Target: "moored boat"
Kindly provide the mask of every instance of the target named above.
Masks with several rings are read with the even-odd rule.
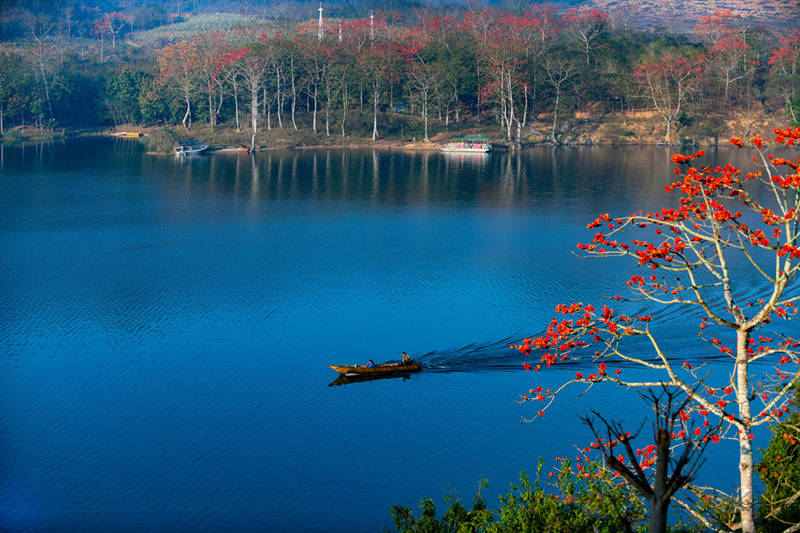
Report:
[[[188,139],[186,140],[178,141],[178,145],[175,149],[175,153],[178,155],[182,155],[198,153],[203,151],[207,149],[209,145],[203,144],[199,139]]]
[[[111,135],[114,136],[119,137],[123,137],[138,138],[143,136],[144,135],[140,132],[134,132],[123,131],[119,132],[112,132]]]
[[[476,152],[485,153],[491,151],[492,147],[488,137],[483,137],[469,136],[467,137],[457,137],[451,138],[449,142],[444,145],[441,149],[444,152]]]
[[[420,371],[421,367],[420,363],[410,362],[408,363],[386,363],[373,366],[361,365],[329,365],[329,367],[343,375],[350,376],[361,376],[385,374],[402,374]]]

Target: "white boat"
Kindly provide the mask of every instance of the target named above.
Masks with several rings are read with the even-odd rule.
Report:
[[[207,149],[209,145],[203,144],[200,140],[194,139],[190,139],[186,140],[178,141],[178,145],[175,149],[175,153],[178,155],[184,155],[198,153],[203,151]]]
[[[444,152],[474,152],[485,153],[491,151],[492,147],[488,137],[454,137],[440,149]]]

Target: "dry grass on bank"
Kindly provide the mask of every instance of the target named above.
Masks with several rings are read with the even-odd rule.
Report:
[[[379,131],[385,132],[386,136],[376,141],[365,135],[349,135],[343,138],[338,124],[331,124],[330,136],[325,133],[324,122],[318,121],[318,134],[312,132],[305,117],[298,121],[298,130],[294,129],[290,120],[283,119],[283,130],[277,124],[273,115],[270,130],[262,120],[256,140],[257,149],[302,149],[314,147],[344,148],[371,147],[392,149],[437,150],[452,136],[473,135],[486,135],[498,147],[505,146],[504,132],[497,123],[478,123],[469,117],[459,125],[451,124],[449,129],[445,129],[435,120],[430,121],[431,142],[423,142],[418,117],[400,116],[395,114],[379,118]],[[557,123],[557,134],[560,144],[663,144],[665,131],[664,121],[656,110],[639,111],[606,113],[601,115],[586,111],[567,115]],[[726,117],[712,114],[698,115],[683,121],[673,132],[673,141],[682,144],[713,145],[735,136],[745,137],[758,132],[769,133],[776,127],[783,127],[787,121],[782,114],[767,114],[761,107],[745,111],[735,111]],[[242,130],[237,132],[229,121],[212,129],[208,124],[195,122],[189,132],[181,126],[157,126],[145,128],[133,125],[121,125],[112,131],[140,131],[146,134],[142,140],[150,151],[170,151],[179,139],[197,138],[216,148],[250,146],[251,134],[249,127],[242,121]],[[522,132],[522,146],[551,143],[552,117],[543,114],[537,116]],[[369,131],[363,120],[351,120],[351,132]]]

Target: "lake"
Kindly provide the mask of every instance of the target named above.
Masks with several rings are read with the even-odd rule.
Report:
[[[448,493],[470,502],[482,478],[491,480],[486,496],[490,507],[523,470],[533,473],[539,455],[549,462],[589,442],[588,432],[576,415],[593,408],[639,422],[647,408],[632,395],[612,388],[566,397],[539,422],[520,424],[536,407],[513,402],[534,385],[551,385],[569,378],[579,366],[528,374],[508,344],[544,328],[558,303],[580,301],[602,304],[604,295],[621,293],[634,268],[629,262],[577,257],[575,244],[592,238],[585,225],[603,211],[618,215],[665,205],[664,184],[672,179],[671,151],[663,147],[540,148],[517,154],[454,154],[353,150],[309,150],[211,154],[186,158],[147,155],[136,141],[88,137],[44,146],[0,146],[0,399],[0,526],[8,531],[177,531],[226,530],[367,532],[391,526],[390,505],[416,506],[422,496],[431,496],[441,509]],[[328,387],[337,375],[326,365],[397,359],[404,350],[425,364],[424,372],[410,377]],[[732,451],[709,458],[704,473],[734,484],[738,475]],[[675,335],[687,317],[656,311],[655,316],[672,333],[674,349],[698,350],[690,336]],[[722,149],[708,159],[745,164],[746,155]]]

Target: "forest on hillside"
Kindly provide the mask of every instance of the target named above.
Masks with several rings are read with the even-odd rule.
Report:
[[[681,131],[697,136],[717,137],[731,113],[786,114],[796,123],[800,118],[800,28],[777,35],[720,10],[702,17],[692,35],[633,30],[602,10],[546,4],[476,8],[461,6],[375,10],[355,18],[325,7],[320,18],[259,15],[260,4],[240,1],[237,13],[200,12],[215,2],[112,3],[99,1],[53,5],[37,1],[4,9],[0,29],[0,134],[28,124],[43,129],[114,126],[120,124],[179,125],[188,132],[198,123],[253,133],[271,129],[306,130],[316,135],[350,137],[416,136],[427,140],[433,132],[467,124],[495,124],[509,142],[533,136],[551,142],[561,142],[578,121],[614,113],[649,111],[664,141],[676,142]],[[620,135],[632,134],[621,124]]]

